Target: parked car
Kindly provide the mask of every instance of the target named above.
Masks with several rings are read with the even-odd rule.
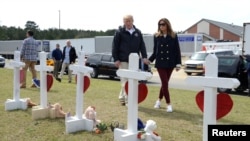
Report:
[[[4,57],[0,55],[0,67],[2,67],[2,69],[5,65],[5,58]]]
[[[204,68],[205,60],[208,54],[215,54],[216,56],[219,55],[234,55],[234,51],[232,50],[224,49],[220,49],[222,50],[216,50],[200,51],[193,54],[192,55],[189,60],[187,60],[184,64],[184,70],[187,75],[191,75],[191,74],[195,73],[199,75],[203,75],[204,73]]]
[[[100,75],[110,76],[108,77],[112,79],[116,77],[117,77],[116,71],[119,69],[115,66],[113,57],[112,56],[110,53],[93,53],[95,54],[90,54],[86,60],[85,65],[93,68],[93,72],[89,75],[93,78],[98,78],[99,74]],[[144,64],[144,71],[151,72],[152,74],[151,67],[149,66]],[[141,68],[141,64],[139,64],[139,68]]]
[[[244,58],[240,55],[232,55],[230,56],[217,56],[218,58],[218,77],[233,78],[235,78],[239,80],[240,84],[235,90],[237,92],[242,92],[248,89],[248,82],[249,84],[247,77],[246,67],[246,63],[247,63],[245,58]],[[233,89],[219,88],[218,87],[218,91],[221,92],[229,92]]]

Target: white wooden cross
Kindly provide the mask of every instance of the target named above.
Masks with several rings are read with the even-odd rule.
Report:
[[[20,68],[24,66],[25,65],[24,63],[20,61],[20,51],[15,51],[14,54],[14,60],[10,62],[10,65],[14,67],[14,72],[13,85],[14,83],[13,90],[13,99],[7,99],[7,101],[5,103],[5,110],[9,110],[22,109],[24,110],[28,108],[27,107],[26,99],[20,99]]]
[[[66,133],[70,133],[83,130],[92,131],[93,129],[93,124],[94,126],[93,120],[90,120],[86,118],[83,114],[83,106],[84,94],[83,89],[84,83],[83,78],[85,74],[88,74],[92,72],[94,70],[90,67],[85,66],[85,55],[83,51],[80,51],[78,55],[78,64],[70,65],[69,69],[72,70],[77,73],[77,79],[76,98],[76,115],[74,116],[70,116],[65,118],[66,132]]]
[[[117,75],[121,77],[128,78],[128,107],[127,126],[127,130],[120,129],[116,128],[114,131],[114,140],[117,141],[135,141],[139,140],[137,138],[138,130],[137,132],[138,112],[138,80],[147,80],[151,78],[152,76],[152,74],[148,72],[139,71],[139,57],[137,53],[131,53],[129,56],[129,63],[129,69],[118,69],[117,71]]]
[[[47,103],[47,71],[52,71],[53,69],[53,67],[51,66],[47,66],[46,60],[47,58],[47,53],[43,51],[39,53],[40,61],[40,65],[35,65],[35,69],[38,71],[40,71],[40,105],[38,106],[32,107],[32,118],[34,119],[38,119],[45,118],[49,117],[49,111]]]
[[[208,130],[208,125],[212,124],[216,124],[217,103],[217,89],[218,87],[223,88],[234,88],[239,87],[240,83],[237,79],[231,78],[218,78],[218,59],[214,54],[210,54],[206,57],[205,66],[206,66],[205,71],[205,77],[199,76],[190,76],[186,78],[186,82],[189,84],[195,85],[199,85],[204,87],[204,105],[203,124],[203,141],[207,141],[208,139],[208,134],[207,136]]]

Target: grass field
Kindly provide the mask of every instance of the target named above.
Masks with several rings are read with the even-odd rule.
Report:
[[[5,107],[4,104],[6,100],[13,97],[13,70],[9,69],[0,69],[0,102],[2,103],[0,106],[0,140],[3,141],[113,141],[113,133],[110,129],[102,134],[97,134],[90,132],[82,131],[72,134],[65,134],[65,123],[64,119],[50,119],[32,120],[31,115],[31,109],[24,110],[5,111]],[[165,104],[163,104],[164,108],[158,109],[154,109],[153,106],[158,96],[159,86],[148,86],[149,93],[145,101],[139,104],[139,118],[145,122],[150,119],[155,120],[158,126],[156,132],[162,137],[162,141],[202,141],[202,131],[203,117],[201,112],[195,102],[195,97],[197,92],[174,89],[170,89],[171,98],[174,111],[173,113],[166,113]],[[104,79],[91,79],[91,83],[89,88],[84,95],[84,109],[91,105],[96,106],[97,118],[103,122],[109,124],[113,121],[119,121],[119,123],[127,125],[127,106],[121,106],[118,100],[118,93],[120,89],[120,85],[119,81]],[[48,102],[53,103],[59,102],[63,107],[64,111],[70,111],[73,116],[75,113],[76,87],[75,83],[67,83],[67,76],[64,76],[61,83],[55,81],[51,89],[48,93]],[[250,106],[250,98],[246,96],[230,95],[233,100],[234,104],[233,108],[229,114],[217,121],[220,124],[250,124],[250,114],[249,110]],[[25,98],[29,97],[33,101],[38,104],[40,100],[40,91],[36,88],[28,88],[24,89],[21,89],[21,98]],[[31,84],[30,72],[27,78],[28,85]]]

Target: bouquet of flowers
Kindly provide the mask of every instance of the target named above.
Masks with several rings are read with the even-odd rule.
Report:
[[[139,131],[138,130],[137,138],[141,140],[147,139],[146,138],[146,132],[143,130]]]

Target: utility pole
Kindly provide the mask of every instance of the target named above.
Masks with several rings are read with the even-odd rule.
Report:
[[[60,30],[61,18],[61,14],[59,9],[59,30]]]

